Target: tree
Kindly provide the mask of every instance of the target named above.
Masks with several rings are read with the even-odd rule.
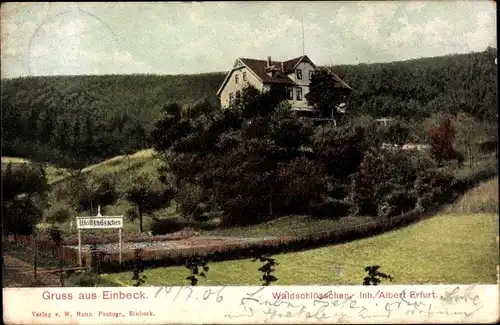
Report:
[[[310,106],[319,111],[321,116],[327,118],[333,118],[337,121],[343,114],[338,111],[338,106],[347,100],[347,95],[346,90],[338,88],[337,83],[331,73],[326,70],[318,70],[312,77],[309,87],[309,92],[304,96]]]
[[[73,202],[76,209],[80,211],[89,209],[91,214],[96,205],[100,205],[105,206],[113,203],[118,198],[118,194],[115,187],[115,180],[110,176],[106,175],[98,176],[94,176],[82,173],[76,173],[71,179],[69,183],[64,185],[64,187],[58,192],[62,195],[64,195],[69,198]]]
[[[182,107],[177,103],[172,103],[165,106],[161,116],[154,124],[153,129],[150,134],[150,140],[153,144],[153,148],[157,151],[165,151],[171,148],[172,145],[178,140],[185,135],[187,126],[185,123],[181,125]]]
[[[465,113],[461,112],[457,114],[454,120],[454,124],[456,131],[456,143],[458,148],[465,150],[467,156],[469,161],[469,167],[474,170],[475,160],[480,151],[480,145],[487,140],[488,134],[484,126],[471,116]]]
[[[409,140],[410,136],[410,129],[407,123],[402,120],[398,119],[391,122],[386,126],[381,127],[382,135],[386,143],[395,144],[401,146],[405,144]]]
[[[362,116],[352,120],[345,125],[337,126],[330,122],[322,126],[318,126],[312,138],[312,148],[319,161],[323,163],[326,169],[328,175],[340,179],[346,179],[351,175],[356,172],[363,159],[366,151],[373,147],[379,147],[379,140],[376,135],[376,127],[375,122]]]
[[[274,140],[277,146],[292,149],[297,149],[303,146],[309,146],[309,140],[313,130],[312,122],[308,119],[302,119],[297,117],[295,112],[291,110],[291,105],[287,102],[281,102],[276,108],[271,116],[269,126],[267,132],[270,139]]]
[[[251,85],[242,89],[241,93],[236,98],[231,107],[240,111],[243,118],[248,119],[256,117],[267,117],[272,113],[279,103],[287,99],[286,87],[279,85],[272,85],[268,91],[261,92]]]
[[[175,193],[174,189],[171,187],[167,187],[163,184],[158,179],[147,173],[142,173],[128,179],[122,190],[122,194],[124,198],[136,205],[137,209],[137,216],[139,220],[140,233],[144,232],[143,221],[143,215],[151,212],[164,206],[169,204]]]
[[[278,167],[278,181],[280,185],[280,205],[282,205],[291,213],[308,213],[307,209],[314,200],[319,201],[321,197],[327,193],[326,175],[323,170],[321,163],[312,161],[304,157],[299,157],[287,163],[281,163]]]
[[[46,195],[49,188],[45,177],[41,171],[34,166],[24,164],[13,169],[12,164],[8,164],[6,168],[2,173],[2,188],[3,192],[1,197],[3,222],[1,230],[7,234],[21,234],[25,235],[32,234],[36,228],[37,223],[41,221],[43,214],[42,212],[47,203],[47,199]]]
[[[431,155],[438,164],[441,165],[443,161],[452,159],[456,157],[456,152],[454,148],[454,145],[456,133],[453,123],[452,119],[449,115],[445,115],[439,119],[437,123],[430,127],[428,131],[429,142]]]

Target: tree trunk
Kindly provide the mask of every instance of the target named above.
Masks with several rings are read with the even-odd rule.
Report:
[[[143,212],[141,208],[141,206],[138,206],[139,221],[140,233],[143,233],[144,232],[143,225]]]
[[[215,212],[217,209],[217,204],[219,200],[219,190],[220,192],[219,186],[220,186],[217,182],[215,185],[215,192],[213,197],[212,206],[212,212]]]
[[[468,160],[469,168],[472,169],[473,169],[472,162],[471,152],[469,147],[467,145],[466,147],[467,156]]]
[[[269,198],[269,215],[272,216],[273,216],[273,201],[274,189],[271,189],[271,192]]]

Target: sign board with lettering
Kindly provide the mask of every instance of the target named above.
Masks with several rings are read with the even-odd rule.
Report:
[[[122,238],[123,220],[123,216],[102,216],[100,212],[100,206],[98,206],[98,212],[97,216],[93,217],[76,217],[76,224],[78,231],[78,264],[82,267],[81,248],[81,230],[90,229],[118,229],[119,233],[119,261],[121,264],[122,258]]]
[[[123,216],[103,216],[101,217],[77,217],[77,229],[116,229],[123,228]]]

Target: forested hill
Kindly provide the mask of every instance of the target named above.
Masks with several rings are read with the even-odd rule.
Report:
[[[131,152],[147,146],[146,140],[151,124],[159,114],[163,105],[173,101],[188,104],[204,100],[217,104],[216,93],[225,76],[225,72],[205,74],[168,76],[148,75],[64,76],[48,77],[31,77],[2,80],[2,155],[18,156],[38,160],[62,161],[76,159],[88,164],[126,152]],[[497,49],[489,49],[483,52],[388,63],[333,66],[332,69],[354,89],[348,105],[375,116],[386,116],[401,115],[407,118],[422,118],[436,111],[465,111],[483,120],[496,120],[496,67],[494,63]]]
[[[480,120],[492,121],[496,120],[497,110],[496,90],[497,86],[497,67],[494,62],[497,55],[497,50],[489,47],[486,51],[468,54],[457,54],[438,57],[417,59],[399,62],[333,66],[329,67],[352,87],[353,91],[348,104],[349,108],[360,108],[363,112],[376,116],[392,116],[397,115],[411,119],[418,119],[428,116],[431,112],[441,111],[456,112],[461,110],[470,114]]]
[[[227,73],[208,73],[189,75],[122,75],[30,77],[2,80],[2,141],[2,154],[6,156],[16,156],[44,161],[73,163],[75,159],[90,164],[127,152],[133,152],[144,147],[149,128],[163,106],[171,102],[190,104],[206,100],[214,105],[218,103],[216,93]]]

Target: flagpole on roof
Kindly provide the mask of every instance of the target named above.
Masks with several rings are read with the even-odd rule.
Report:
[[[305,45],[304,30],[304,19],[302,15],[302,52],[304,56],[305,54]]]

